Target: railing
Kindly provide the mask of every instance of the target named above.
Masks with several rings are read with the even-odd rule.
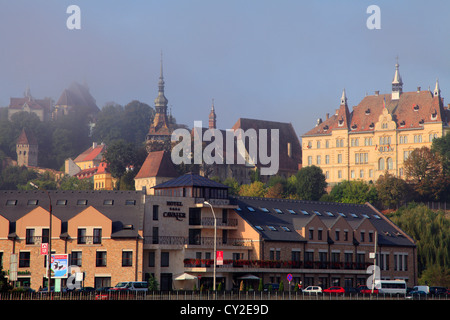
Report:
[[[232,219],[228,218],[225,222],[220,219],[216,219],[217,221],[217,226],[220,227],[236,227],[238,224],[238,220],[236,219]],[[205,217],[201,219],[201,225],[204,226],[214,226],[214,218],[210,217]]]
[[[336,269],[341,270],[345,269],[360,270],[366,270],[373,263],[338,263],[334,262],[312,261],[268,260],[235,260],[227,259],[223,261],[223,265],[216,267],[223,268],[277,268],[298,269],[302,268],[311,269]],[[184,262],[185,267],[208,267],[214,264],[212,259],[185,259]]]
[[[180,245],[178,246],[187,245],[195,245],[212,247],[214,244],[214,237],[196,237],[188,238],[190,237],[170,236],[159,236],[155,237],[151,236],[145,236],[144,239],[144,244],[174,245]],[[243,238],[227,238],[217,237],[216,240],[217,245],[220,249],[220,247],[232,246],[233,247],[237,246],[242,247],[252,246],[252,240]]]

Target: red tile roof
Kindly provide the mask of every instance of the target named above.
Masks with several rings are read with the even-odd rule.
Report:
[[[89,148],[75,158],[74,162],[76,163],[79,162],[95,160],[96,159],[101,160],[103,152],[106,150],[106,146],[102,144],[101,145],[93,146]]]
[[[348,116],[349,121],[347,127],[344,123],[342,127],[354,132],[374,131],[375,123],[377,123],[384,107],[386,107],[397,125],[397,129],[404,129],[421,128],[423,123],[432,122],[442,122],[446,125],[450,124],[449,110],[444,110],[442,97],[434,96],[429,90],[423,91],[405,92],[400,95],[400,100],[391,100],[391,94],[382,94],[367,96],[358,104]],[[338,112],[304,134],[304,136],[327,134],[331,134],[332,130],[339,128],[338,122],[345,113],[341,106]]]
[[[157,151],[149,153],[140,170],[134,179],[153,177],[177,177],[178,175],[174,165],[170,157],[170,153],[166,151]]]
[[[27,135],[25,129],[22,129],[22,131],[16,143],[17,144],[38,145],[37,144],[37,142],[34,136],[32,135]]]

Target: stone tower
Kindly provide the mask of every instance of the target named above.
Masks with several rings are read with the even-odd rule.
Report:
[[[28,166],[37,167],[38,165],[38,145],[36,141],[33,136],[26,133],[25,129],[23,129],[16,143],[17,160],[18,166],[23,166],[30,167]]]

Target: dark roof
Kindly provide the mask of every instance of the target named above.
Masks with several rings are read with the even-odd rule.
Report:
[[[179,177],[160,184],[152,187],[156,189],[162,188],[183,187],[193,186],[198,187],[226,188],[228,188],[228,186],[214,181],[197,174],[188,173]]]
[[[68,88],[64,90],[57,102],[56,105],[67,105],[73,107],[79,107],[86,108],[89,113],[97,114],[100,110],[96,104],[95,100],[90,93],[89,89],[86,85],[82,85],[74,81]]]
[[[93,207],[112,221],[112,238],[125,237],[130,237],[134,238],[138,236],[138,230],[142,230],[142,224],[144,212],[144,204],[142,201],[142,192],[134,191],[95,191],[48,191],[52,200],[52,212],[54,216],[61,220],[62,225],[72,218],[89,207]],[[35,190],[31,191],[0,191],[0,214],[11,222],[14,222],[26,215],[37,206],[49,211],[49,200],[45,191]],[[7,200],[17,200],[16,205],[7,205]],[[38,205],[29,205],[28,200],[38,200]],[[78,200],[88,200],[85,205],[77,204]],[[133,229],[123,228],[124,225],[133,225]],[[58,200],[66,200],[64,203],[60,201],[58,205]],[[62,230],[63,233],[68,230]],[[112,204],[109,200],[113,200]]]
[[[300,227],[304,226],[316,215],[324,224],[328,228],[332,226],[338,219],[345,219],[351,227],[356,229],[366,218],[375,227],[378,233],[378,245],[401,246],[416,246],[411,238],[397,226],[381,213],[369,204],[351,204],[281,199],[246,197],[235,197],[232,201],[240,207],[235,212],[249,223],[265,240],[272,241],[296,241],[303,242],[307,240],[298,233],[294,231]],[[275,227],[276,231],[270,230],[269,226]],[[264,230],[258,230],[257,226],[261,226]],[[290,231],[284,231],[283,227],[287,227]],[[315,211],[320,212],[319,216]],[[308,215],[301,211],[306,211]]]

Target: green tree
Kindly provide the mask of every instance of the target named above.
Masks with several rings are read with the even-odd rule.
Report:
[[[375,187],[377,191],[378,199],[381,205],[386,208],[398,208],[402,202],[406,202],[410,198],[409,196],[412,191],[407,183],[402,179],[396,177],[390,174],[386,170],[385,174],[379,177],[375,184]]]
[[[239,193],[240,196],[255,197],[264,197],[266,190],[265,184],[259,181],[256,181],[252,183],[247,185],[241,185]]]
[[[321,168],[313,165],[311,166],[303,167],[296,175],[295,191],[299,198],[303,200],[309,200],[318,201],[322,195],[326,193],[326,189],[327,185],[326,180]]]
[[[65,176],[60,182],[59,190],[92,190],[94,189],[94,185],[92,179],[79,179],[76,177],[71,177]]]
[[[230,178],[226,178],[223,182],[223,184],[228,186],[229,187],[228,192],[231,195],[238,195],[240,187],[240,186],[237,180],[233,177],[228,177]]]
[[[347,203],[352,203],[363,204],[367,202],[373,203],[377,203],[377,191],[375,187],[371,184],[359,180],[353,181],[345,180],[333,187],[331,191],[327,200],[336,202]]]
[[[406,174],[412,184],[414,189],[420,197],[421,200],[428,201],[437,201],[445,197],[444,193],[448,182],[443,172],[442,158],[439,153],[431,151],[428,147],[424,147],[415,149],[404,163]]]

